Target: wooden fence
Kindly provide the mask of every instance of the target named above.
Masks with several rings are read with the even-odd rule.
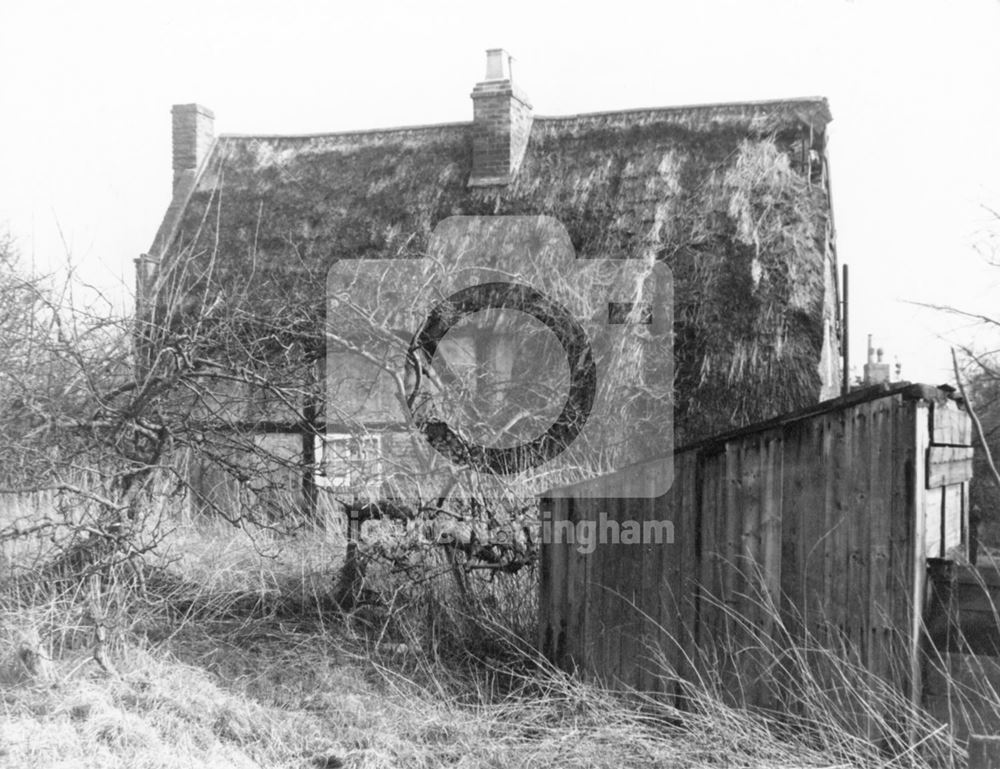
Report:
[[[921,648],[927,557],[943,557],[967,543],[971,442],[968,416],[944,390],[920,385],[872,388],[678,450],[674,456],[674,484],[666,495],[651,500],[623,498],[625,486],[644,482],[640,468],[564,489],[543,501],[546,541],[542,549],[540,632],[543,651],[561,666],[609,685],[661,692],[683,703],[685,682],[717,674],[716,682],[743,704],[781,708],[783,657],[798,638],[851,655],[855,662],[916,702],[921,694]],[[669,521],[672,541],[658,543],[640,534],[660,531]]]

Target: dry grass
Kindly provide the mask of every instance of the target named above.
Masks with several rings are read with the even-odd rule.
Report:
[[[111,677],[80,667],[80,661],[71,657],[58,663],[55,686],[24,687],[5,693],[5,713],[0,729],[5,760],[13,766],[136,767],[348,766],[361,767],[436,766],[482,767],[487,766],[703,766],[716,763],[764,766],[827,765],[822,756],[778,740],[745,715],[733,711],[727,721],[703,721],[680,730],[610,695],[552,673],[528,696],[509,695],[499,700],[469,680],[460,697],[449,674],[434,682],[423,679],[427,670],[400,672],[406,661],[386,661],[349,652],[341,640],[321,633],[248,626],[226,633],[191,630],[176,637],[168,650],[129,646],[120,651],[118,675]]]
[[[421,590],[405,591],[401,583],[384,603],[362,606],[346,616],[331,610],[330,597],[344,545],[338,534],[314,530],[290,536],[244,532],[209,521],[182,520],[157,556],[145,558],[140,587],[126,568],[85,583],[40,591],[23,579],[8,579],[0,593],[0,659],[16,665],[23,640],[37,632],[52,663],[46,675],[23,676],[2,686],[0,724],[0,766],[25,767],[501,767],[637,767],[899,765],[846,737],[838,743],[838,759],[820,740],[791,732],[781,722],[728,706],[706,683],[693,711],[681,713],[652,699],[606,692],[549,668],[531,652],[534,587],[530,581],[490,583],[476,593],[475,617],[459,608],[447,582],[428,583]],[[107,631],[105,668],[94,661],[97,615]],[[915,752],[904,763],[922,763]]]

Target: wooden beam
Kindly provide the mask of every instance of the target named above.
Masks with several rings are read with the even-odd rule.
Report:
[[[971,446],[972,442],[972,421],[968,413],[960,408],[956,402],[952,400],[934,403],[932,416],[933,422],[932,444]]]
[[[931,445],[927,451],[927,476],[926,485],[927,489],[933,489],[954,484],[964,483],[972,478],[973,472],[973,446],[945,446]]]
[[[926,572],[926,496],[921,480],[925,477],[927,453],[922,449],[929,444],[930,421],[928,412],[929,404],[924,401],[918,401],[914,404],[913,435],[915,470],[911,485],[913,508],[910,514],[912,530],[912,549],[910,554],[912,574],[911,594],[912,608],[909,644],[910,670],[910,699],[915,708],[920,709],[923,693],[922,666],[923,615],[925,606]],[[915,743],[915,723],[909,723],[910,745]]]

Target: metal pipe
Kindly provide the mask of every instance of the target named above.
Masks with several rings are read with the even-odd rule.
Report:
[[[841,318],[843,370],[842,383],[842,394],[847,395],[850,391],[849,320],[848,268],[846,264],[842,267],[843,278]]]

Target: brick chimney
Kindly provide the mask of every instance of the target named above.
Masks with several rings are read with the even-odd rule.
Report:
[[[214,140],[214,113],[206,107],[196,104],[185,104],[172,106],[172,130],[174,187],[175,191],[185,171],[197,171],[206,157]]]
[[[502,49],[488,49],[487,54],[487,67],[485,79],[475,85],[472,94],[474,119],[473,134],[473,162],[469,186],[500,186],[508,184],[515,176],[527,146],[532,120],[532,108],[525,95],[513,85],[511,74],[511,57]]]

